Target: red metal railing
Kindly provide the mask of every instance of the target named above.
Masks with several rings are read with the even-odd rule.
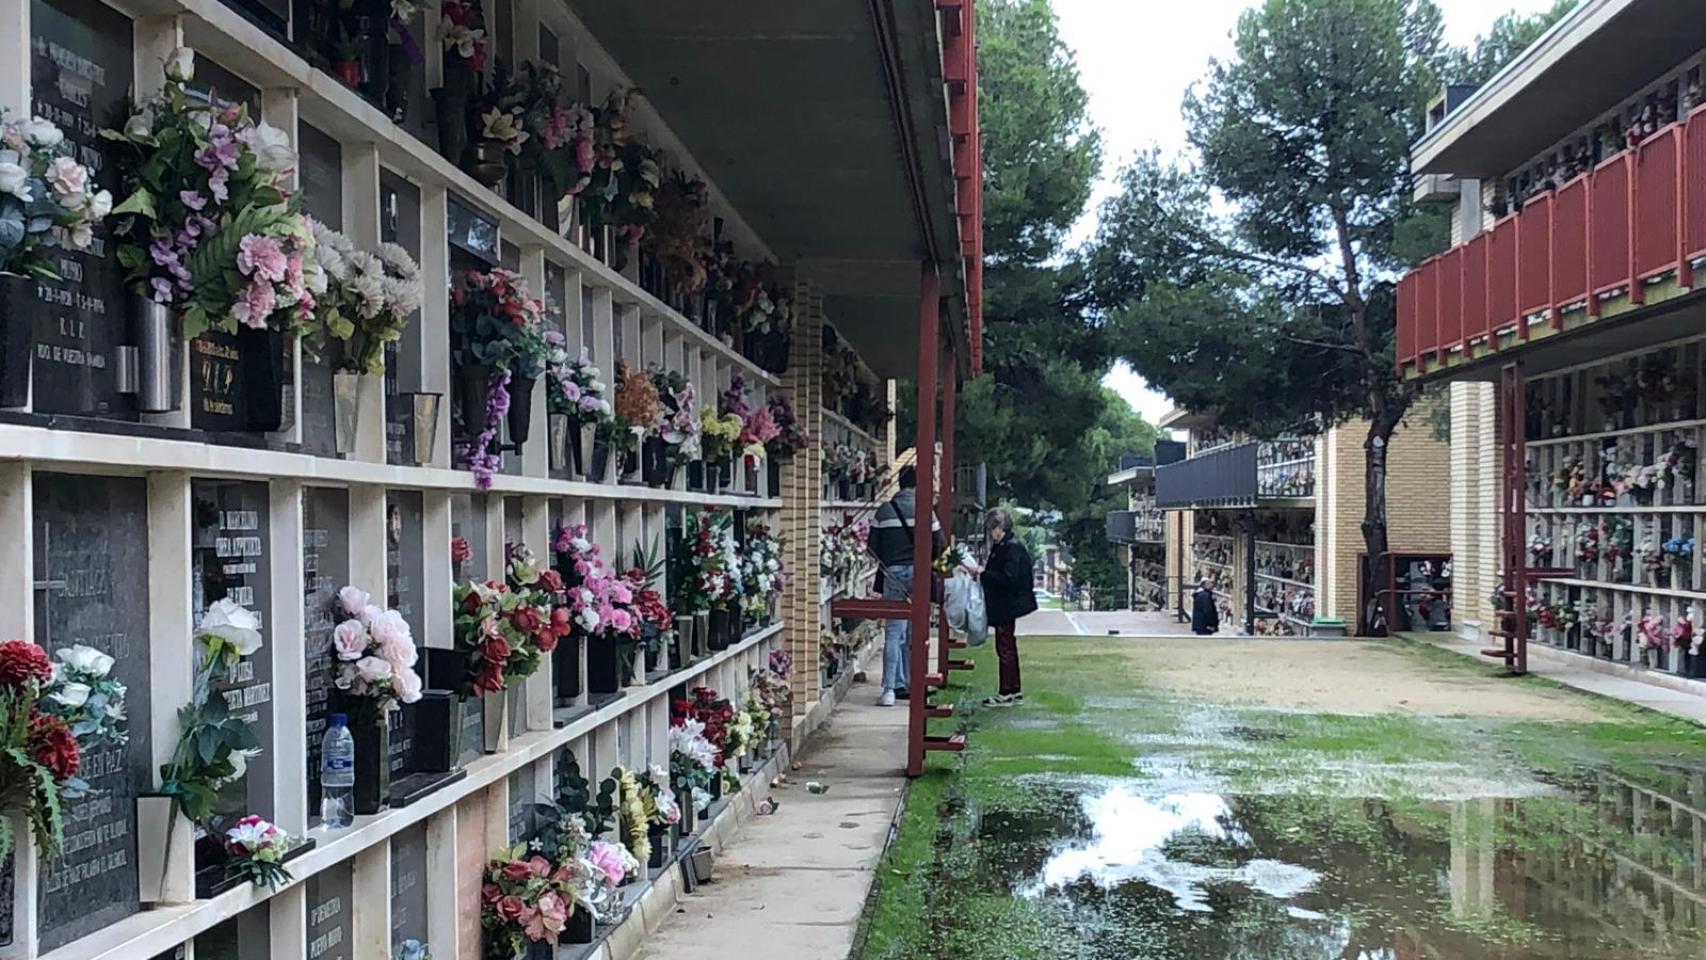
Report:
[[[1706,107],[1700,107],[1681,122],[1664,129],[1551,194],[1542,194],[1470,241],[1425,262],[1401,280],[1398,289],[1398,363],[1401,373],[1427,373],[1441,366],[1453,351],[1466,351],[1473,342],[1497,351],[1501,334],[1513,330],[1526,340],[1533,319],[1559,324],[1562,311],[1583,303],[1596,316],[1602,299],[1626,291],[1632,303],[1642,303],[1645,282],[1675,272],[1682,287],[1693,287],[1692,262],[1706,257]]]

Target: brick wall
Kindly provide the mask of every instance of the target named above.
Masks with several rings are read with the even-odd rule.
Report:
[[[794,284],[793,299],[795,322],[788,369],[783,375],[782,390],[790,396],[801,424],[812,445],[781,466],[781,545],[788,576],[780,604],[784,623],[783,645],[794,657],[792,717],[799,718],[821,697],[821,678],[819,648],[822,613],[820,601],[821,500],[822,496],[823,372],[822,328],[824,316],[821,290],[801,279]]]
[[[1497,580],[1499,539],[1498,503],[1500,454],[1496,428],[1496,390],[1491,384],[1453,384],[1450,388],[1452,436],[1451,445],[1452,550],[1454,557],[1454,619],[1473,635],[1475,627],[1490,623],[1492,614],[1490,597]]]

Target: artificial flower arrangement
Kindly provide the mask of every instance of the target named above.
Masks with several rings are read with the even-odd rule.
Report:
[[[1695,540],[1692,536],[1678,535],[1667,540],[1661,545],[1664,561],[1674,569],[1687,569],[1691,563],[1695,547]]]
[[[544,304],[531,295],[523,278],[507,269],[495,268],[485,272],[471,271],[461,276],[451,290],[450,319],[453,361],[464,376],[485,379],[484,416],[476,415],[476,397],[463,395],[463,432],[474,436],[467,460],[480,489],[488,489],[502,461],[490,448],[513,404],[529,404],[533,383],[544,374],[552,351],[545,337]]]
[[[649,834],[655,837],[681,821],[682,812],[671,785],[672,780],[670,771],[654,764],[637,776],[643,813]]]
[[[659,418],[660,402],[657,389],[650,376],[631,367],[624,360],[618,362],[616,386],[614,397],[614,416],[598,437],[611,448],[625,455],[638,451],[645,437]]]
[[[698,459],[701,455],[701,438],[702,428],[698,414],[696,388],[684,375],[676,371],[664,371],[653,364],[648,370],[660,400],[657,418],[653,426],[653,434],[662,440],[669,464],[679,466]]]
[[[1650,535],[1643,538],[1638,546],[1637,553],[1643,571],[1650,575],[1655,575],[1664,566],[1664,556],[1660,541],[1655,537]]]
[[[825,576],[842,583],[849,581],[866,565],[869,554],[867,547],[870,530],[869,521],[853,519],[852,514],[844,514],[842,521],[825,526],[820,543],[820,572]]]
[[[398,946],[394,960],[433,960],[430,949],[420,941],[412,938],[402,941]]]
[[[294,880],[284,863],[285,856],[299,843],[294,837],[258,815],[251,814],[238,819],[225,835],[225,847],[228,855],[227,872],[250,882],[255,886],[274,890]]]
[[[262,647],[259,616],[227,597],[207,607],[195,632],[197,658],[191,702],[179,711],[180,727],[179,738],[170,761],[161,767],[159,793],[173,798],[186,819],[207,827],[213,818],[218,797],[225,788],[244,779],[249,761],[260,755],[260,745],[249,726],[231,713],[225,696],[216,689],[231,680],[232,670],[243,657],[252,655]]]
[[[1697,633],[1693,620],[1694,616],[1692,612],[1673,623],[1669,631],[1669,640],[1672,648],[1682,650],[1692,656],[1698,656],[1700,651],[1701,636]]]
[[[684,172],[674,171],[662,180],[656,191],[653,220],[643,240],[645,250],[657,259],[675,292],[685,297],[695,294],[706,286],[709,276],[705,263],[712,246],[707,185],[703,181]]]
[[[487,50],[487,38],[482,4],[470,0],[444,0],[441,6],[444,51],[452,55],[445,59],[477,76],[484,72]]]
[[[325,277],[312,257],[313,234],[283,178],[297,162],[287,134],[266,124],[252,122],[245,104],[225,104],[210,108],[188,94],[187,84],[193,75],[194,52],[181,47],[165,60],[166,81],[159,95],[143,103],[120,130],[104,130],[102,135],[126,147],[116,158],[127,197],[114,208],[117,255],[135,291],[176,309],[186,339],[211,328],[234,334],[241,328],[301,334],[311,330],[317,296],[325,292]]]
[[[22,639],[0,641],[0,738],[6,747],[0,760],[0,854],[12,849],[14,824],[21,820],[30,830],[43,856],[56,856],[63,841],[63,804],[90,795],[89,785],[79,777],[84,753],[104,743],[126,743],[123,685],[110,677],[112,657],[84,645],[58,650],[56,664],[41,647]]]
[[[348,617],[333,628],[332,645],[338,665],[334,685],[351,702],[369,713],[368,720],[381,720],[400,705],[418,702],[422,694],[422,681],[415,669],[418,655],[409,625],[399,612],[372,605],[370,594],[354,586],[345,586],[338,593],[339,608]]]
[[[1615,518],[1609,521],[1601,520],[1598,524],[1603,556],[1606,561],[1612,563],[1614,571],[1621,572],[1624,561],[1632,556],[1634,543],[1634,530],[1631,521],[1621,518]]]
[[[650,822],[640,781],[631,770],[619,768],[612,774],[617,783],[617,799],[618,821],[622,842],[637,863],[647,862],[651,858]]]
[[[662,181],[662,169],[653,150],[632,136],[629,111],[633,90],[619,89],[611,92],[605,103],[595,111],[592,150],[593,159],[586,188],[579,192],[587,225],[595,229],[610,226],[627,239],[640,239],[655,217],[656,193]]]
[[[788,460],[810,445],[810,441],[800,423],[790,396],[777,390],[767,396],[766,405],[776,432],[766,444],[769,457],[774,460]]]
[[[785,576],[781,562],[780,542],[772,533],[768,525],[757,519],[752,519],[747,522],[744,550],[741,556],[742,598],[743,612],[753,620],[769,620],[771,602],[785,587]]]
[[[411,317],[422,305],[424,293],[418,264],[402,246],[387,241],[375,252],[357,250],[347,236],[313,220],[313,257],[325,279],[325,292],[316,300],[317,323],[303,344],[315,356],[332,340],[342,344],[341,370],[379,376],[385,371],[384,355],[385,345],[399,340]]]
[[[670,780],[691,795],[696,812],[704,810],[710,804],[710,791],[716,777],[720,756],[718,749],[706,736],[706,725],[684,709],[679,711],[672,710],[672,721],[669,733],[670,755]]]
[[[725,417],[738,418],[739,430],[733,438],[733,444],[747,464],[752,465],[763,461],[766,455],[766,443],[778,434],[766,406],[754,406],[751,401],[751,390],[743,376],[737,373],[720,397],[721,414]]]
[[[107,190],[97,188],[94,175],[74,158],[74,148],[57,125],[40,117],[15,121],[0,110],[0,275],[12,274],[59,280],[52,249],[60,246],[78,251],[88,250],[93,241],[93,229],[113,208],[113,197]]]
[[[1550,559],[1553,548],[1553,542],[1550,536],[1543,532],[1536,532],[1529,537],[1527,548],[1532,562],[1537,566],[1545,566]]]
[[[557,609],[556,598],[564,589],[557,571],[540,568],[524,545],[512,547],[506,582],[463,582],[454,588],[455,613],[454,628],[456,649],[467,658],[462,693],[479,696],[504,690],[509,682],[523,680],[537,671],[543,654],[549,653],[570,630],[565,613]]]
[[[633,641],[639,634],[639,625],[632,608],[633,590],[626,578],[615,576],[603,560],[599,546],[591,542],[586,526],[582,524],[560,528],[554,543],[558,568],[564,571],[561,579],[567,602],[558,612],[573,633],[587,639],[601,638],[612,642]]]
[[[1600,529],[1599,524],[1587,524],[1578,528],[1576,536],[1576,547],[1579,560],[1585,563],[1592,563],[1598,560],[1601,552]]]
[[[632,599],[632,614],[638,627],[640,640],[649,658],[656,658],[673,635],[674,616],[657,587],[664,571],[665,557],[655,547],[649,551],[636,542],[633,551],[634,562],[624,577]]]
[[[740,744],[731,739],[732,726],[736,719],[736,711],[730,701],[720,696],[715,689],[703,686],[692,688],[688,699],[673,701],[672,710],[676,715],[690,717],[703,725],[702,735],[716,750],[715,767],[722,768]]]
[[[1663,617],[1658,615],[1648,614],[1640,617],[1636,623],[1635,638],[1637,648],[1644,651],[1650,649],[1663,651],[1669,649],[1671,642],[1671,632]]]
[[[714,510],[691,510],[685,515],[683,533],[671,579],[674,589],[671,605],[677,611],[690,612],[729,609],[737,603],[741,589],[741,561],[733,530],[733,517],[729,512]]]
[[[570,415],[581,423],[600,427],[613,415],[612,405],[605,396],[606,384],[602,381],[599,368],[593,365],[584,349],[577,359],[570,356],[566,340],[561,333],[549,329],[544,335],[549,351],[547,359],[547,406],[550,413]]]
[[[1571,456],[1553,473],[1552,486],[1555,491],[1565,496],[1566,500],[1573,503],[1579,501],[1580,497],[1586,493],[1590,479],[1585,465],[1579,456]]]
[[[702,457],[708,464],[719,465],[732,463],[744,425],[740,417],[732,413],[720,413],[715,405],[705,404],[700,407]]]
[[[488,862],[481,887],[481,925],[485,933],[485,955],[492,960],[508,960],[527,955],[532,943],[557,943],[577,903],[577,878],[584,882],[586,875],[576,873],[577,862],[560,859],[556,864],[539,853],[530,853],[528,843],[519,843],[496,853]]]

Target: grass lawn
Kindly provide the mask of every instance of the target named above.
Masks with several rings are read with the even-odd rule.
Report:
[[[970,706],[994,690],[993,650],[972,651],[979,668],[946,696],[960,705],[970,747],[960,756],[936,754],[912,787],[855,955],[864,960],[1087,960],[1336,957],[1405,955],[1512,960],[1560,957],[1698,957],[1706,954],[1694,937],[1695,877],[1705,875],[1693,838],[1706,824],[1685,811],[1706,809],[1706,750],[1700,728],[1611,701],[1582,697],[1570,722],[1393,712],[1359,715],[1218,702],[1212,697],[1175,695],[1146,682],[1143,646],[1117,637],[1023,638],[1027,705],[1009,711]],[[1622,864],[1621,885],[1637,884],[1667,924],[1611,922],[1570,912],[1568,896],[1591,898],[1605,863]],[[1550,687],[1542,679],[1486,684],[1486,667],[1416,644],[1381,644],[1404,657],[1418,679],[1483,684],[1491,699]],[[1515,898],[1496,892],[1540,883],[1535,876],[1553,876],[1560,897]],[[1262,670],[1261,662],[1222,663],[1205,655],[1203,670]],[[1672,876],[1686,878],[1687,891],[1668,890]],[[1291,656],[1281,640],[1265,656]]]

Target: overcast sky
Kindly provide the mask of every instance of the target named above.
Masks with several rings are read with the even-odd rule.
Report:
[[[1170,154],[1182,149],[1186,140],[1179,107],[1187,87],[1205,73],[1209,59],[1230,53],[1230,35],[1240,12],[1253,4],[1254,0],[1053,0],[1064,41],[1076,51],[1082,82],[1090,95],[1090,118],[1103,134],[1105,175],[1111,175],[1125,159],[1155,143]],[[1448,42],[1464,44],[1485,31],[1499,14],[1513,8],[1528,13],[1550,7],[1552,0],[1435,0],[1444,12]],[[1172,406],[1165,397],[1149,389],[1129,368],[1117,368],[1105,381],[1128,399],[1152,423]],[[1075,233],[1080,237],[1089,236],[1095,223],[1088,216]],[[1106,176],[1096,199],[1105,195]]]

